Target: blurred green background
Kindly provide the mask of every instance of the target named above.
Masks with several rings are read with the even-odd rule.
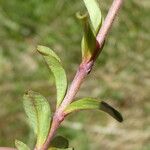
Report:
[[[88,96],[104,100],[116,107],[124,115],[124,122],[120,124],[102,112],[94,111],[85,111],[70,115],[59,130],[59,133],[66,137],[70,140],[70,145],[79,150],[150,150],[150,104],[148,100],[150,95],[150,80],[149,76],[150,66],[150,53],[148,50],[150,42],[150,0],[126,0],[120,13],[114,24],[103,51],[98,59],[92,72],[84,83],[77,97],[81,97]],[[0,146],[14,146],[14,140],[19,139],[32,146],[33,142],[33,136],[26,121],[26,117],[22,105],[22,98],[23,94],[28,88],[41,93],[48,98],[51,104],[54,105],[56,94],[53,76],[48,71],[41,56],[36,51],[36,46],[40,44],[48,46],[55,50],[62,60],[67,72],[69,82],[71,81],[79,64],[81,59],[80,44],[82,33],[82,28],[75,16],[76,11],[83,10],[84,6],[82,0],[0,0]],[[99,0],[102,11],[104,17],[112,1],[110,0]]]

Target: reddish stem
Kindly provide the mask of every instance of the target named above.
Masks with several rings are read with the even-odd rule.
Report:
[[[18,150],[16,148],[4,147],[0,147],[0,150]]]
[[[54,135],[59,126],[64,119],[65,116],[63,112],[64,112],[65,108],[74,100],[74,98],[80,87],[80,86],[84,79],[91,70],[92,69],[93,61],[92,61],[85,63],[81,63],[81,64],[76,74],[68,91],[62,103],[58,109],[56,111],[54,115],[52,123],[50,132],[48,136],[47,140],[44,145],[42,149],[42,150],[46,150]]]
[[[114,0],[111,6],[105,19],[101,28],[100,29],[100,30],[97,36],[97,40],[101,48],[101,46],[102,46],[109,31],[112,26],[113,23],[115,18],[118,13],[119,9],[120,9],[123,2],[123,0]]]

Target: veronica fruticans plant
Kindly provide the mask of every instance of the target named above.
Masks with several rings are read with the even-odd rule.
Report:
[[[38,93],[37,92],[29,91],[25,93],[23,100],[25,111],[28,118],[30,124],[33,129],[36,136],[36,143],[33,150],[73,150],[73,148],[69,148],[68,140],[61,136],[55,136],[57,130],[61,123],[65,118],[66,116],[75,111],[87,109],[92,110],[90,109],[95,109],[100,110],[105,112],[111,116],[118,121],[121,122],[123,121],[121,114],[115,109],[105,102],[103,101],[88,97],[77,100],[75,100],[75,96],[79,89],[81,84],[86,76],[89,74],[96,59],[102,50],[105,42],[106,36],[120,7],[122,3],[122,0],[114,0],[106,17],[102,24],[102,18],[100,9],[97,4],[96,0],[83,0],[87,9],[87,13],[85,14],[77,13],[77,17],[81,20],[83,27],[83,36],[81,44],[82,54],[82,61],[71,84],[68,89],[67,83],[67,79],[65,71],[62,66],[61,61],[57,54],[49,48],[44,46],[38,46],[37,50],[43,57],[49,68],[55,77],[57,93],[57,101],[55,109],[55,112],[52,113],[48,102],[45,97]],[[20,141],[16,140],[15,143],[17,149],[20,150],[31,150],[27,145]],[[4,150],[13,148],[0,148]]]

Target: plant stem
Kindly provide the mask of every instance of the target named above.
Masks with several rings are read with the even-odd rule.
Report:
[[[100,30],[97,36],[97,40],[100,46],[102,46],[102,44],[103,44],[108,33],[112,26],[113,22],[115,18],[118,13],[119,9],[120,9],[123,2],[123,0],[114,0],[111,6],[105,19],[101,28],[100,29]]]
[[[114,20],[116,17],[118,13],[120,8],[121,8],[123,1],[124,0],[114,0],[111,6],[105,19],[103,23],[101,28],[100,29],[96,39],[97,39],[97,43],[99,44],[99,49],[98,47],[94,55],[94,60],[96,59],[103,48],[106,37],[110,30],[114,21]]]
[[[84,78],[88,75],[92,68],[94,62],[92,61],[88,61],[90,62],[82,62],[79,67],[70,87],[62,103],[57,111],[57,113],[58,117],[60,113],[61,114],[69,104],[73,101],[75,96],[79,89],[81,85],[84,80]]]
[[[0,147],[0,150],[18,150],[16,148],[4,147]]]
[[[40,150],[47,150],[52,139],[61,123],[64,119],[65,118],[64,111],[68,105],[72,102],[86,76],[90,73],[91,70],[95,60],[92,60],[88,62],[82,62],[79,67],[73,80],[62,103],[59,108],[58,108],[54,114],[54,115],[50,131],[47,139],[43,146]],[[95,56],[97,56],[100,52],[101,50],[107,35],[109,31],[116,16],[117,15],[122,3],[123,3],[123,0],[114,0],[111,6],[104,22],[97,36],[98,48],[97,47]]]
[[[63,112],[68,105],[74,100],[74,98],[80,87],[80,86],[84,79],[90,71],[92,69],[93,61],[92,61],[85,63],[81,63],[81,65],[80,65],[78,70],[73,80],[71,85],[70,86],[69,90],[68,90],[66,95],[62,103],[58,109],[56,111],[53,117],[53,119],[51,127],[47,140],[41,150],[47,150],[47,148],[53,137],[60,124],[64,119],[64,117],[65,117]]]

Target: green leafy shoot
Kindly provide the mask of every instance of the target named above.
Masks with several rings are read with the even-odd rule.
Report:
[[[15,140],[15,145],[17,149],[18,150],[30,150],[30,149],[27,145],[22,142],[18,140]]]
[[[67,107],[65,111],[66,114],[68,114],[74,111],[89,109],[96,109],[101,110],[105,112],[117,120],[117,121],[122,122],[123,120],[123,119],[120,113],[112,107],[106,103],[102,101],[99,101],[95,99],[91,98],[84,98],[79,100],[78,100],[71,103],[70,106]]]
[[[66,93],[67,87],[67,79],[65,71],[62,66],[61,63],[60,59],[59,58],[50,48],[43,46],[38,46],[37,49],[40,54],[42,54],[45,60],[48,65],[49,68],[52,72],[55,78],[57,93],[57,108],[60,105]]]
[[[93,26],[95,35],[97,35],[98,32],[101,26],[102,22],[102,18],[101,11],[96,0],[83,0],[88,11],[92,25]]]
[[[29,121],[29,122],[35,133],[37,137],[37,142],[36,147],[40,147],[45,141],[48,135],[49,129],[50,129],[51,115],[50,107],[48,102],[45,97],[44,97],[40,94],[36,92],[30,91],[28,91],[24,96],[24,100],[23,100],[25,111],[28,117]]]
[[[88,20],[88,16],[86,14],[82,15],[79,13],[77,13],[77,18],[81,20],[83,27],[84,33],[83,31],[83,36],[81,44],[82,54],[82,59],[85,60],[90,60],[90,58],[91,58],[96,47],[96,38],[93,32],[90,24]]]

